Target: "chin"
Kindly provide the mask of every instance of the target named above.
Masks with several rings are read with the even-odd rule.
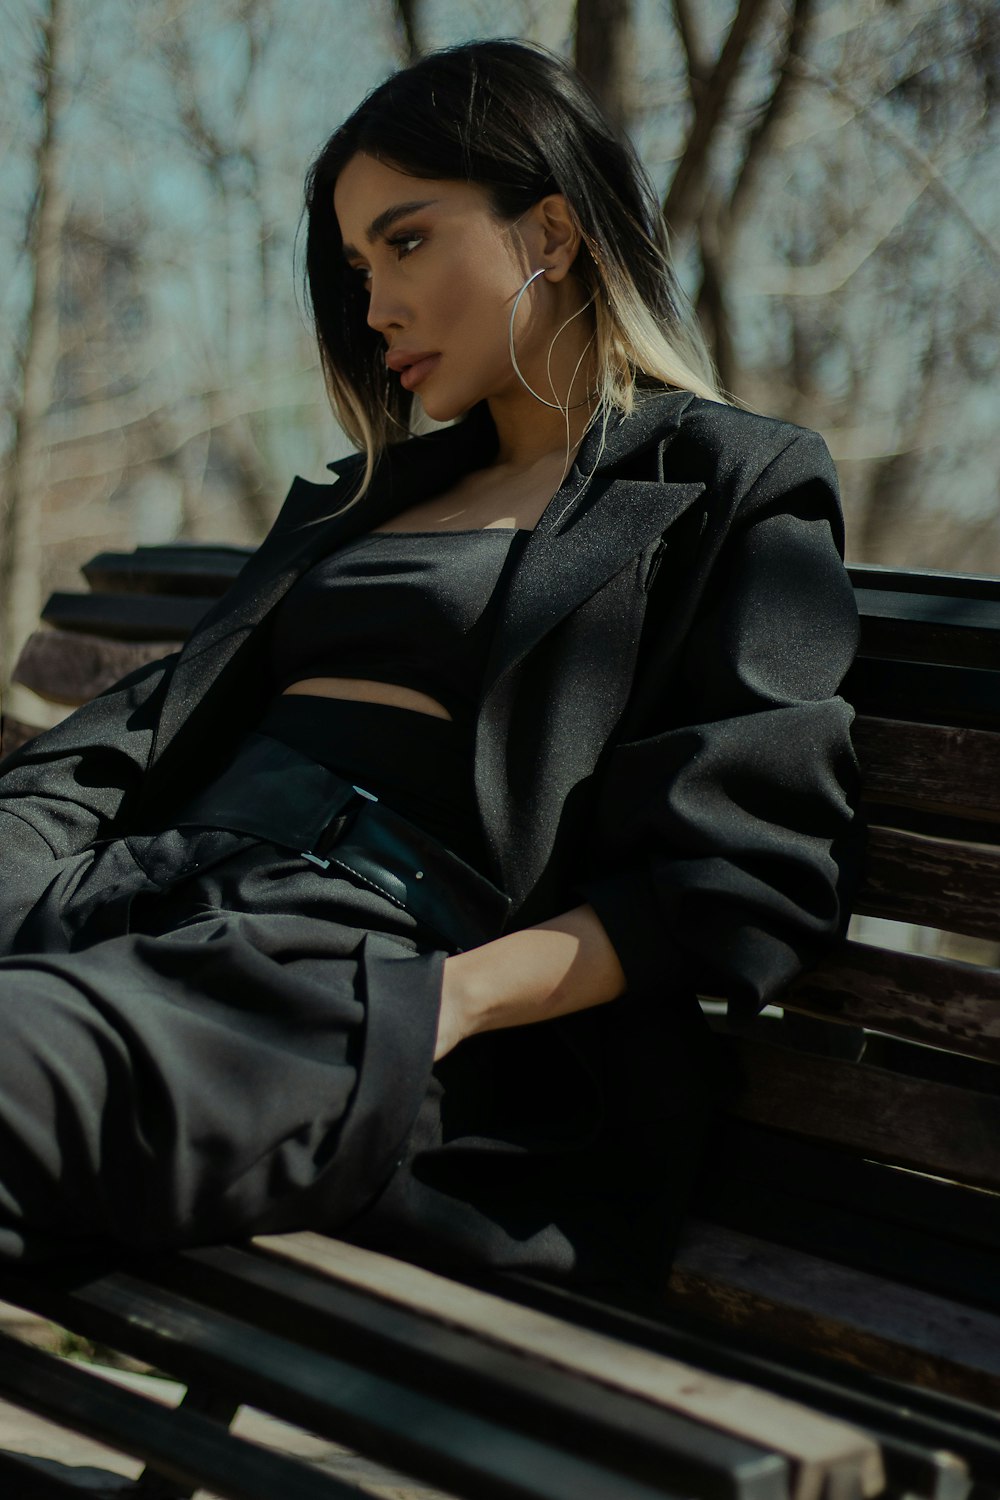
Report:
[[[436,398],[429,392],[426,398],[415,392],[414,413],[419,411],[426,420],[435,424],[446,424],[456,420],[470,410],[476,401],[460,401],[442,396]]]
[[[450,425],[453,419],[449,417],[441,418],[429,412],[415,392],[411,409],[409,425],[412,435],[420,436]]]

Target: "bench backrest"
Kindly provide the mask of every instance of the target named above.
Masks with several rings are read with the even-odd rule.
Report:
[[[1000,581],[852,568],[863,625],[862,648],[845,688],[859,712],[855,739],[864,770],[865,808],[870,826],[866,871],[849,942],[817,969],[802,977],[782,1000],[785,1010],[827,1023],[814,1031],[798,1028],[805,1050],[793,1068],[768,1040],[741,1042],[749,1077],[739,1107],[742,1118],[904,1167],[1000,1191],[1000,846]],[[870,1032],[861,1066],[842,1054],[857,1049],[837,1043],[836,1027]],[[889,924],[914,924],[924,930],[916,947]]]
[[[996,1408],[1000,1392],[1000,967],[1000,581],[852,567],[862,620],[862,649],[844,688],[858,710],[856,741],[862,763],[870,838],[866,871],[848,941],[790,988],[777,1015],[764,1012],[749,1036],[729,1039],[743,1077],[707,1157],[695,1206],[671,1279],[671,1295],[687,1309],[763,1338],[845,1358],[855,1365]]]

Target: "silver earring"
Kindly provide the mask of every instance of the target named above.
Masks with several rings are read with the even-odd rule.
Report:
[[[517,363],[514,345],[514,322],[518,306],[527,288],[540,276],[544,275],[549,267],[542,267],[531,274],[525,281],[515,297],[509,320],[509,352],[512,366],[520,382],[537,401],[549,408],[563,412],[574,410],[586,405],[591,398],[589,397],[571,407],[565,407],[556,402],[549,401],[542,397],[528,384]]]

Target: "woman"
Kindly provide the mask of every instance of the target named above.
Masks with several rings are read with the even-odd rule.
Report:
[[[840,869],[851,840],[849,710],[835,694],[856,643],[832,464],[816,434],[726,406],[681,307],[650,186],[569,69],[527,45],[489,41],[431,56],[380,86],[329,141],[309,176],[307,268],[323,363],[338,416],[360,448],[331,490],[297,480],[270,535],[180,654],[136,673],[6,762],[0,786],[10,885],[0,905],[0,991],[11,1019],[0,1075],[1,1252],[26,1258],[65,1252],[66,1240],[170,1245],[308,1225],[421,1258],[633,1282],[661,1263],[720,1078],[696,994],[726,995],[737,1019],[750,1017],[843,926]],[[429,417],[455,425],[409,438],[414,396]]]

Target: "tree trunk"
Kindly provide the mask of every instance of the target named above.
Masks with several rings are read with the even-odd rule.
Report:
[[[410,65],[418,60],[423,51],[420,30],[419,0],[394,0],[394,8],[398,32],[400,36],[400,47],[404,65]]]
[[[21,400],[15,416],[4,519],[3,551],[0,560],[0,685],[7,685],[19,649],[36,626],[42,603],[42,528],[41,511],[44,482],[42,427],[51,404],[59,355],[59,293],[62,231],[65,217],[65,201],[59,178],[60,128],[65,95],[63,75],[66,34],[63,0],[47,0],[41,31],[38,61],[41,132],[35,156],[35,215],[29,246],[34,276],[32,296],[21,356]]]
[[[575,66],[590,86],[611,122],[621,131],[627,130],[631,116],[634,85],[633,68],[633,0],[578,0],[576,9]]]
[[[737,82],[744,53],[760,24],[768,0],[740,0],[735,16],[720,53],[704,86],[692,91],[695,105],[692,125],[676,171],[663,205],[663,213],[672,236],[679,239],[689,231],[698,217],[708,186],[707,177],[710,151]]]

